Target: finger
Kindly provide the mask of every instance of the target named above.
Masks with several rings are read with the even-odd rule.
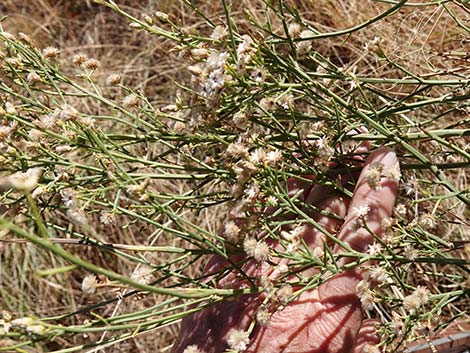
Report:
[[[358,141],[350,139],[337,146],[337,149],[339,149],[341,154],[348,156],[357,162],[362,163],[364,162],[364,156],[369,152],[371,144],[369,140],[362,141]],[[364,126],[359,127],[352,130],[347,133],[348,136],[352,136],[360,134],[364,134],[368,133],[368,129]]]
[[[332,195],[322,200],[317,206],[321,212],[315,212],[312,218],[316,223],[318,225],[306,224],[305,227],[305,231],[303,235],[303,239],[310,249],[314,249],[317,247],[323,248],[323,244],[328,241],[329,237],[325,232],[329,233],[330,236],[335,236],[342,224],[348,208],[349,200],[347,197],[336,195]]]
[[[380,236],[383,231],[381,224],[383,220],[390,217],[395,203],[398,186],[399,172],[399,165],[395,152],[387,148],[382,148],[373,152],[367,159],[356,186],[348,211],[345,221],[339,236],[339,240],[350,246],[353,249],[360,252],[366,252],[369,246],[374,240],[374,236]],[[340,251],[341,247],[337,244],[335,251]]]
[[[350,199],[344,195],[340,195],[340,193],[335,187],[320,185],[312,185],[310,192],[305,196],[305,204],[314,205],[322,212],[315,212],[312,217],[320,227],[315,228],[312,224],[308,226],[304,236],[305,242],[312,248],[322,246],[324,241],[327,241],[327,236],[324,232],[328,232],[332,235],[336,235],[339,228],[342,224],[349,204]],[[349,140],[344,143],[335,147],[343,153],[347,153],[352,155],[353,165],[361,166],[365,163],[361,156],[369,151],[370,145],[370,141],[363,141],[357,142]],[[341,187],[346,187],[351,179],[357,178],[357,174],[345,173],[336,176],[336,183]],[[368,131],[364,126],[348,132],[348,135],[355,135],[361,133],[367,133]],[[330,164],[331,171],[327,174],[334,175],[334,169],[337,165],[336,161]]]
[[[372,319],[368,319],[363,321],[361,326],[356,337],[355,345],[352,353],[379,353],[380,351],[375,346],[380,342],[380,338],[376,332],[376,328],[379,323],[377,320]]]
[[[299,195],[299,199],[303,202],[310,191],[313,185],[313,176],[309,175],[305,176],[301,176],[301,178],[289,178],[287,181],[287,186],[288,196],[291,198],[295,196],[295,195]]]
[[[313,184],[313,175],[305,175],[300,178],[290,178],[287,183],[289,198],[300,193],[300,200],[303,200],[307,203],[312,204],[318,202],[326,196],[330,194],[332,188]],[[370,150],[370,141],[361,141],[357,142],[353,140],[347,140],[346,142],[336,145],[336,150],[339,150],[341,154],[348,154],[352,156],[353,164],[361,166],[364,161],[362,157],[364,155]],[[346,134],[350,136],[368,132],[366,127],[361,126],[352,130]],[[329,169],[332,170],[339,164],[335,161],[331,161],[328,165]],[[345,182],[341,184],[345,185]]]
[[[363,156],[370,150],[370,141],[363,141],[357,142],[353,140],[347,140],[346,142],[337,145],[335,149],[339,150],[342,154],[350,154],[352,159],[352,164],[356,166],[362,166],[364,162]],[[331,194],[333,187],[329,186],[313,185],[305,198],[305,202],[309,204],[314,204],[320,201],[326,196]],[[337,183],[342,186],[346,185],[353,175],[349,174],[337,175]],[[360,127],[348,132],[347,135],[356,135],[360,133],[366,133],[369,131],[364,127]],[[333,160],[329,165],[330,171],[327,175],[330,174],[330,176],[334,175],[334,168],[339,164]]]

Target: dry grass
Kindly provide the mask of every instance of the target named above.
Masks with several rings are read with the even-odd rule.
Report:
[[[70,57],[81,52],[98,59],[101,64],[97,72],[97,80],[104,80],[110,73],[117,72],[122,74],[127,85],[145,93],[153,106],[160,107],[174,103],[179,90],[172,82],[189,82],[189,75],[184,69],[187,64],[174,50],[174,43],[129,28],[126,20],[104,7],[88,1],[19,0],[6,0],[0,6],[0,14],[9,16],[2,24],[12,33],[23,32],[30,36],[40,47],[55,46],[61,49],[61,66],[70,71]],[[348,37],[325,38],[316,42],[316,50],[336,64],[358,74],[377,77],[396,77],[400,72],[391,62],[399,63],[413,72],[423,75],[442,70],[443,75],[457,70],[461,76],[469,76],[469,62],[459,52],[466,41],[461,31],[443,7],[409,7]],[[114,290],[101,291],[91,298],[83,294],[79,287],[86,272],[79,270],[48,276],[38,276],[38,270],[61,267],[68,264],[31,245],[0,243],[0,308],[22,316],[32,313],[39,316],[73,311],[96,301],[117,298]],[[350,27],[373,17],[390,6],[373,1],[355,0],[347,1],[293,1],[306,21],[322,31],[333,31]],[[93,215],[92,226],[111,243],[136,244],[149,244],[151,238],[156,243],[175,244],[180,240],[163,239],[148,225],[123,217],[114,226],[103,226],[99,221],[99,215]],[[189,29],[208,30],[199,18],[189,11],[183,1],[140,1],[126,0],[119,2],[123,9],[138,17],[142,14],[164,11]],[[125,352],[147,352],[166,351],[178,331],[174,325],[123,342],[102,351]],[[454,199],[448,199],[439,204],[440,217],[448,221],[440,230],[443,240],[456,239],[468,240],[468,209],[463,205],[454,206]],[[69,245],[67,249],[96,264],[130,275],[135,268],[135,263],[86,247]],[[130,299],[94,310],[95,315],[108,316],[115,310],[122,313],[150,306],[162,300],[161,296],[148,295],[138,300]],[[227,205],[216,208],[208,208],[199,213],[188,214],[189,219],[216,234],[227,210]],[[424,273],[420,278],[436,286],[436,292],[441,292],[454,285],[451,280],[443,283],[441,276],[447,268],[436,269],[431,265],[413,265],[408,268],[409,273]],[[245,10],[251,11],[262,24],[268,16],[260,0],[247,0],[233,6],[233,17],[242,16]],[[45,346],[38,346],[37,351],[49,351],[99,338],[100,334],[90,337],[76,335],[63,337]],[[467,107],[434,121],[435,128],[445,127],[466,119]],[[200,11],[211,15],[215,22],[224,20],[222,4],[207,1],[200,5]],[[160,181],[152,184],[152,188],[183,194],[189,187],[183,182]],[[461,191],[470,189],[465,169],[447,172],[447,176]],[[390,61],[382,60],[364,50],[364,46],[375,37],[379,35],[381,48]],[[399,98],[410,93],[402,86],[384,85],[382,89],[390,96]],[[420,184],[421,193],[433,195],[446,193],[440,186]],[[76,106],[79,111],[99,113],[102,108],[91,100],[88,106]],[[421,142],[418,148],[431,154],[439,149],[431,142]],[[452,316],[463,310],[465,303],[456,303],[443,315]],[[466,20],[470,19],[470,15],[455,3],[448,4]],[[90,312],[70,318],[70,323],[91,319]],[[7,209],[0,207],[1,213],[13,216],[22,212],[14,207]],[[419,204],[420,212],[432,211],[435,202]],[[147,259],[154,263],[169,261],[171,256],[157,258],[149,254]],[[463,148],[470,142],[469,137],[462,137],[453,141]],[[193,275],[199,274],[201,261],[186,271]],[[142,154],[155,154],[154,146],[142,146]],[[426,95],[439,96],[440,88],[434,88]],[[246,22],[239,21],[240,33],[247,27]],[[469,121],[464,121],[459,127],[469,128]],[[436,113],[430,110],[422,110],[423,115]],[[461,256],[469,259],[469,254],[462,251]],[[408,179],[414,172],[405,172]]]

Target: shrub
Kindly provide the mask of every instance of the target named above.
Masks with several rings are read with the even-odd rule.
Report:
[[[5,309],[0,329],[4,350],[40,349],[62,353],[113,346],[118,350],[126,340],[150,331],[154,334],[193,312],[236,295],[263,290],[262,285],[252,278],[253,287],[240,291],[216,288],[201,274],[200,263],[214,253],[229,259],[229,255],[245,252],[259,261],[272,257],[290,259],[289,272],[315,267],[319,274],[289,284],[310,288],[321,284],[325,273],[345,270],[335,265],[341,257],[353,257],[355,267],[374,259],[369,269],[378,284],[366,290],[371,296],[366,315],[382,320],[383,349],[391,351],[424,334],[423,326],[437,332],[456,319],[469,317],[464,304],[468,297],[468,217],[469,191],[464,169],[469,167],[467,54],[458,51],[458,41],[468,30],[463,21],[463,2],[409,3],[405,1],[374,2],[364,12],[357,1],[337,6],[296,5],[289,1],[252,2],[246,13],[235,12],[223,1],[223,17],[212,17],[187,3],[187,10],[197,14],[193,26],[185,26],[182,18],[162,12],[140,16],[110,1],[99,0],[148,38],[172,44],[168,55],[184,63],[187,74],[179,74],[171,95],[162,101],[128,84],[118,72],[107,72],[97,59],[78,52],[66,59],[61,48],[39,48],[24,34],[15,35],[1,29],[0,101],[1,197],[2,305]],[[395,148],[401,161],[402,179],[398,205],[386,235],[368,254],[348,253],[333,256],[326,243],[324,249],[308,249],[300,243],[281,239],[281,231],[292,232],[305,225],[315,225],[304,211],[310,207],[286,191],[287,180],[314,181],[324,185],[336,186],[335,176],[326,171],[333,160],[341,171],[355,171],[353,146],[368,140],[373,148],[384,145]],[[6,292],[9,287],[32,288],[33,300],[46,305],[48,292],[60,298],[54,306],[32,311]],[[283,244],[285,250],[273,252],[262,239],[252,240],[260,231]],[[406,48],[395,46],[395,36],[409,36],[412,43]],[[340,28],[335,27],[335,15],[352,22]],[[224,277],[229,269],[221,269],[214,277]],[[131,300],[138,298],[144,306],[137,306]],[[285,279],[273,285],[285,288]],[[35,275],[25,279],[32,267]],[[351,191],[339,188],[346,196]]]

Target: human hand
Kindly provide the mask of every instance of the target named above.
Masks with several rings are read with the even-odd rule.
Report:
[[[171,353],[220,353],[230,349],[248,352],[278,353],[282,352],[301,353],[362,353],[367,345],[374,345],[378,343],[373,320],[364,320],[361,302],[356,289],[359,282],[367,276],[363,269],[355,267],[334,276],[312,290],[304,291],[288,304],[273,306],[265,303],[270,295],[265,293],[243,295],[231,300],[226,300],[183,319],[179,336]],[[382,221],[389,218],[395,203],[399,176],[399,167],[395,153],[389,149],[382,148],[371,153],[365,162],[351,199],[335,194],[332,189],[317,185],[300,185],[294,182],[289,183],[289,191],[295,193],[299,188],[304,190],[304,201],[339,217],[332,218],[318,213],[312,215],[313,220],[336,237],[340,241],[331,246],[335,255],[344,252],[343,244],[359,252],[366,252],[376,236],[383,234]],[[271,262],[257,262],[253,259],[244,262],[242,268],[245,273],[255,278],[268,278],[273,281],[280,276],[279,270],[282,264],[288,265],[285,259],[274,258]],[[323,232],[312,226],[304,227],[301,236],[310,249],[323,248],[324,242],[329,243]],[[244,285],[240,276],[233,272],[218,282],[219,286],[227,288],[240,288]],[[229,266],[222,258],[213,256],[204,270],[206,274]],[[277,291],[278,299],[281,295],[290,294],[288,286]],[[341,266],[348,262],[344,256],[337,264]],[[257,321],[251,332],[247,332],[253,320]],[[270,246],[275,249],[280,245],[271,240]],[[234,256],[233,261],[238,262],[244,260],[239,256]],[[312,275],[312,271],[303,273],[304,276]],[[291,288],[294,294],[300,288]]]

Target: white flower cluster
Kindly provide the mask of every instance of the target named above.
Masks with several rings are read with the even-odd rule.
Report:
[[[189,71],[196,76],[200,89],[199,94],[203,97],[208,99],[211,101],[216,101],[220,95],[224,87],[227,80],[226,67],[227,61],[229,54],[226,52],[219,52],[215,51],[210,54],[205,62],[188,67]]]
[[[364,225],[365,219],[367,215],[370,211],[370,207],[366,204],[364,205],[358,206],[352,208],[351,212],[353,219],[350,226],[351,230],[356,231],[362,227]]]
[[[67,215],[73,223],[80,226],[88,224],[88,221],[85,213],[83,209],[79,208],[79,203],[76,197],[76,193],[72,188],[61,189],[60,194],[65,207],[67,208],[66,213]]]
[[[187,346],[183,352],[184,353],[204,353],[195,345],[189,345],[191,346]]]
[[[281,231],[281,237],[287,241],[290,242],[292,242],[299,238],[302,234],[304,234],[306,229],[305,226],[306,225],[300,225],[296,227],[295,227],[289,231]]]
[[[300,38],[304,40],[301,41],[297,42],[296,47],[297,52],[299,56],[307,55],[312,49],[312,41],[310,40],[305,40],[306,39],[311,37],[315,35],[315,33],[309,30],[305,30],[300,33]]]
[[[0,126],[0,141],[3,141],[11,139],[12,135],[16,130],[18,126],[18,123],[16,122],[12,122],[8,125],[4,125]]]
[[[361,302],[362,308],[365,310],[371,310],[376,300],[374,293],[370,287],[370,283],[364,280],[360,280],[362,281],[359,281],[356,287],[356,293],[358,296]]]
[[[376,190],[380,190],[381,186],[382,178],[387,178],[390,180],[397,182],[400,180],[401,176],[400,168],[398,164],[395,165],[385,170],[382,163],[377,162],[370,164],[364,172],[365,179],[368,184],[372,189]]]
[[[291,299],[291,298],[293,294],[293,288],[288,284],[284,284],[286,285],[281,286],[276,293],[277,298],[282,305],[287,305]]]
[[[137,267],[136,267],[130,277],[132,280],[140,284],[147,285],[152,281],[154,269],[152,267],[145,265],[141,265]]]
[[[93,294],[96,290],[98,283],[96,276],[93,274],[87,274],[89,275],[85,276],[81,284],[81,288],[84,293],[89,294]]]
[[[25,172],[18,172],[9,176],[3,177],[0,178],[0,189],[8,189],[12,188],[18,191],[27,193],[33,190],[37,185],[42,172],[42,168],[33,168],[28,170]]]
[[[410,312],[414,312],[421,306],[427,303],[429,300],[430,293],[428,289],[422,286],[419,286],[413,291],[414,292],[403,299],[403,304],[404,308]]]
[[[236,243],[238,242],[240,233],[240,229],[238,225],[233,221],[229,220],[224,223],[224,234],[227,240],[231,242]]]
[[[260,164],[261,165],[275,167],[279,162],[282,158],[282,153],[280,150],[276,150],[266,151],[265,149],[261,148],[256,148],[249,156],[249,161],[254,164],[256,165]]]
[[[236,351],[240,352],[245,351],[248,346],[249,342],[249,333],[243,330],[232,329],[229,333],[227,340],[227,342],[230,348]]]
[[[247,254],[248,255],[253,257],[257,262],[265,261],[269,258],[271,249],[267,243],[263,241],[257,241],[256,239],[252,238],[248,238],[244,240],[243,246],[244,250]]]
[[[265,308],[261,308],[257,311],[256,316],[256,322],[262,326],[267,326],[270,320],[271,316],[271,315]]]

